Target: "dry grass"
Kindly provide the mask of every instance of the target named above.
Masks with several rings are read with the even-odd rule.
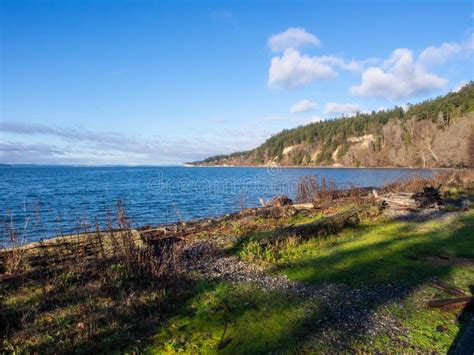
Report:
[[[424,186],[431,186],[436,187],[441,186],[441,191],[449,194],[458,190],[468,191],[474,189],[474,170],[462,170],[460,171],[455,171],[439,173],[429,178],[417,175],[407,178],[402,178],[385,185],[381,190],[382,193],[414,192],[413,193],[422,191]]]
[[[24,261],[24,247],[26,240],[25,233],[26,235],[26,229],[28,225],[28,219],[25,223],[25,227],[22,231],[15,229],[13,220],[13,216],[10,211],[7,211],[8,221],[6,220],[3,221],[3,236],[4,244],[8,244],[11,248],[8,252],[4,253],[3,258],[3,272],[4,272],[10,275],[15,275],[22,269]]]

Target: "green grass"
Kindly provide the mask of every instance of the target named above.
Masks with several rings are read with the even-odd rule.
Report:
[[[343,332],[321,300],[287,296],[280,293],[262,290],[250,285],[232,285],[226,282],[201,284],[194,295],[158,332],[146,350],[151,353],[203,353],[332,352],[335,346],[346,350],[396,352],[408,347],[415,352],[447,352],[467,322],[462,316],[458,322],[459,311],[428,310],[425,305],[428,300],[452,297],[429,286],[428,281],[434,276],[467,291],[474,286],[474,268],[435,261],[437,256],[474,258],[474,210],[443,222],[366,222],[358,228],[345,230],[338,235],[322,239],[315,238],[301,243],[287,244],[272,252],[270,257],[257,250],[257,241],[272,232],[261,232],[242,237],[234,251],[247,260],[265,259],[270,272],[286,274],[291,280],[312,284],[333,283],[362,289],[381,288],[389,284],[396,285],[394,293],[383,294],[377,300],[367,300],[363,307],[395,319],[398,327],[407,331],[396,335],[383,331],[374,336],[359,331],[352,334]],[[364,322],[364,319],[343,319],[342,322]],[[351,310],[354,305],[349,302],[340,311]]]
[[[200,283],[197,295],[188,301],[179,314],[169,320],[166,325],[153,339],[152,343],[147,350],[150,353],[173,353],[177,352],[194,353],[213,353],[219,350],[224,353],[256,353],[282,350],[297,346],[298,334],[304,334],[306,330],[302,326],[308,317],[318,305],[317,301],[293,299],[278,293],[265,292],[251,285],[233,285],[226,282],[218,283]]]
[[[410,284],[420,282],[434,276],[447,277],[453,269],[452,265],[443,265],[426,259],[441,255],[474,258],[474,241],[473,237],[474,223],[474,215],[472,211],[458,218],[442,222],[405,222],[367,223],[356,229],[348,229],[336,236],[332,236],[323,240],[315,238],[279,251],[274,269],[294,280],[313,283],[322,282],[334,282],[357,286],[368,284],[393,282]]]
[[[285,224],[289,225],[294,224],[296,225],[301,224],[310,223],[321,219],[324,218],[324,214],[320,213],[310,214],[307,215],[299,213],[294,216],[288,218]]]

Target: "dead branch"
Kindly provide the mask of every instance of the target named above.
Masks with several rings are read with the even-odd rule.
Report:
[[[438,280],[437,280],[430,282],[430,286],[431,286],[437,289],[445,292],[454,296],[461,297],[466,297],[466,293],[462,290],[458,288]]]

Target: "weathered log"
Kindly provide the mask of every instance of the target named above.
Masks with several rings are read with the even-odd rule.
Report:
[[[359,213],[360,215],[360,209],[352,209],[314,222],[300,225],[293,225],[279,230],[273,237],[261,240],[261,245],[274,245],[290,237],[296,237],[301,240],[305,240],[316,237],[325,237],[332,234],[336,234],[346,227],[350,227],[359,224],[360,220]]]
[[[110,233],[109,231],[98,233],[96,232],[63,236],[39,242],[35,242],[13,249],[12,248],[0,250],[0,263],[2,263],[14,253],[21,253],[22,260],[31,267],[52,265],[61,263],[68,260],[77,260],[80,258],[85,261],[93,259],[97,257],[111,257],[117,253],[117,249],[126,244],[138,248],[144,248],[145,246],[138,231],[132,229],[128,230],[117,230]]]
[[[470,296],[465,296],[467,297],[463,297],[451,299],[436,300],[430,301],[426,304],[430,308],[440,308],[445,310],[474,305],[474,297]]]
[[[412,192],[398,192],[397,195],[401,196],[410,197],[410,199],[413,194]]]
[[[398,198],[394,197],[390,198],[384,197],[383,200],[390,204],[394,204],[396,205],[405,207],[410,208],[414,208],[417,206],[415,202],[414,201],[407,198]]]
[[[284,195],[279,195],[269,200],[262,204],[262,207],[281,207],[291,205],[293,204],[293,202],[288,196]],[[262,200],[259,202],[262,203]]]
[[[438,280],[433,280],[435,281],[430,282],[430,285],[435,288],[457,297],[466,297],[466,293],[462,290],[458,288]]]
[[[396,193],[398,194],[391,193],[381,196],[376,193],[374,195],[379,204],[381,208],[389,207],[393,209],[400,209],[404,210],[417,209],[417,204],[411,197],[412,194],[406,193]]]
[[[314,209],[314,204],[312,203],[301,203],[297,204],[294,204],[293,207],[297,210],[309,210]]]

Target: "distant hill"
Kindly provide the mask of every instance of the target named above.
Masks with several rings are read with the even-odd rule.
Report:
[[[192,165],[207,166],[227,165],[233,166],[320,166],[377,167],[474,167],[474,83],[472,81],[459,91],[455,92],[403,108],[399,107],[384,111],[358,114],[354,116],[334,119],[305,125],[283,131],[269,138],[265,143],[250,151],[214,156],[201,161],[187,163]]]

